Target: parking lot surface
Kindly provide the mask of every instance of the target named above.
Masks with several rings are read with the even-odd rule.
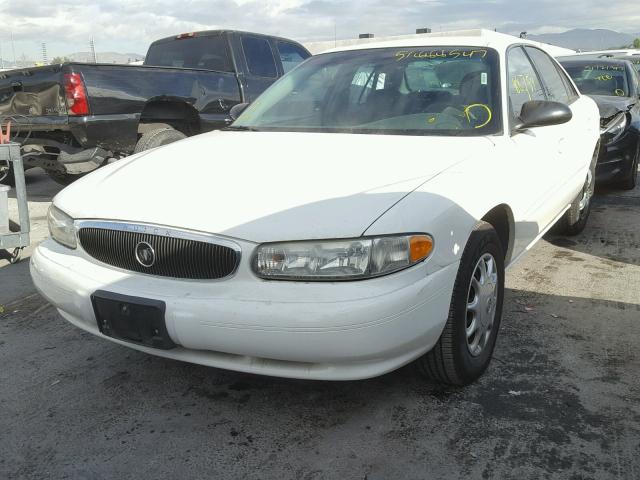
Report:
[[[549,235],[509,272],[501,332],[491,367],[478,383],[464,389],[444,388],[423,380],[410,366],[377,379],[342,383],[298,381],[254,376],[191,365],[149,356],[95,337],[68,324],[32,289],[26,261],[12,267],[0,260],[0,376],[0,479],[193,479],[197,478],[300,479],[640,479],[640,226],[640,189],[630,192],[604,191],[598,196],[587,231],[574,239]],[[28,172],[35,240],[46,235],[44,212],[57,187],[37,172]]]

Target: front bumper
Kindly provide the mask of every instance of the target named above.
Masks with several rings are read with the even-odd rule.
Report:
[[[639,153],[640,136],[633,132],[629,132],[611,145],[601,145],[596,166],[596,181],[599,183],[608,183],[623,180],[629,176],[635,157]]]
[[[244,263],[234,276],[223,281],[203,282],[161,278],[120,271],[100,264],[86,255],[81,249],[72,251],[49,239],[36,249],[31,259],[31,273],[35,286],[69,322],[98,336],[147,353],[198,364],[252,373],[295,378],[334,380],[351,380],[378,376],[403,366],[430,350],[439,338],[447,318],[453,286],[458,267],[457,262],[428,275],[426,263],[398,273],[368,281],[336,283],[306,283],[263,281],[253,275]],[[166,305],[165,319],[169,337],[179,346],[171,350],[158,350],[104,336],[99,332],[90,298],[96,290],[165,301]]]

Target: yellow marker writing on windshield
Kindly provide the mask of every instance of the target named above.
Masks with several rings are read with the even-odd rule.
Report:
[[[625,96],[625,92],[624,91],[620,89],[616,89],[614,92],[616,96],[621,96],[621,97]]]
[[[398,51],[395,55],[398,62],[409,58],[416,59],[430,59],[449,58],[453,59],[464,58],[470,59],[476,57],[485,58],[489,52],[485,49],[461,50],[450,50],[442,49],[444,50],[416,51]]]
[[[478,108],[484,109],[487,113],[487,120],[483,124],[473,127],[476,129],[483,128],[491,122],[492,118],[492,110],[485,104],[473,104],[468,106],[464,109],[464,113],[466,117],[468,122],[471,123],[471,110]]]

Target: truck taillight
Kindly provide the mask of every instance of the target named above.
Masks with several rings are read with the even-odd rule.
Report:
[[[64,84],[68,108],[70,115],[89,115],[89,107],[87,95],[83,80],[80,73],[69,73],[64,75]]]

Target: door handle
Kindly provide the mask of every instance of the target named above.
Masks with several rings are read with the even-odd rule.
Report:
[[[566,142],[565,138],[560,138],[558,142],[558,152],[561,154],[565,154]]]

